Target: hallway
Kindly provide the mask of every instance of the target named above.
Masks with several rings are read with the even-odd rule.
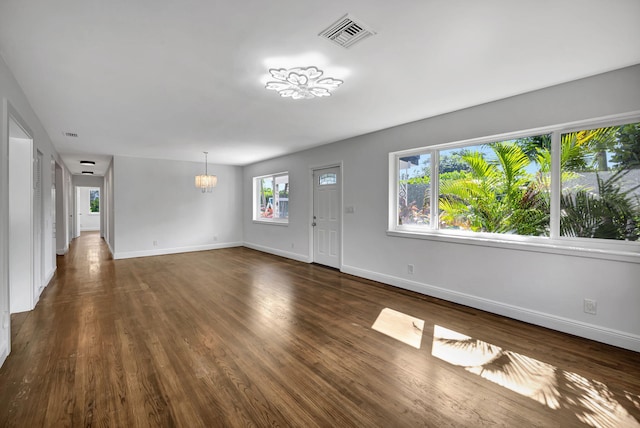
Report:
[[[87,232],[74,241],[68,254],[58,258],[58,271],[34,311],[12,316],[12,352],[0,372],[0,426],[35,427],[48,426],[167,426],[202,427],[254,426],[434,426],[519,426],[639,426],[640,416],[640,358],[638,354],[350,276],[322,267],[272,256],[242,247],[209,251],[113,261],[98,232]],[[425,327],[415,324],[419,346],[410,346],[371,327],[385,306],[420,319]]]

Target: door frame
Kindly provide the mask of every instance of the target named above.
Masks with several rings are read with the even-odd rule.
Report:
[[[80,237],[82,232],[82,223],[85,214],[82,213],[85,207],[80,204],[82,188],[92,190],[97,189],[99,190],[100,208],[98,215],[99,219],[98,224],[98,229],[93,229],[93,231],[100,231],[100,237],[104,238],[103,227],[103,219],[104,217],[103,212],[104,207],[103,200],[103,185],[74,185],[74,198],[75,218],[76,220],[74,224],[74,239]]]
[[[339,269],[342,273],[343,265],[343,261],[344,253],[343,249],[344,229],[344,215],[343,211],[344,201],[344,170],[343,161],[336,161],[336,162],[318,165],[309,166],[308,178],[309,186],[308,188],[310,197],[309,204],[308,226],[309,234],[309,255],[308,259],[309,263],[314,263],[315,256],[314,227],[310,224],[313,222],[313,218],[315,198],[315,188],[314,175],[315,171],[330,168],[340,168],[340,181],[339,186],[340,190],[339,209],[341,214],[340,219],[340,228],[339,248],[340,252],[339,263]]]
[[[32,256],[34,259],[32,266],[33,274],[33,300],[31,309],[35,308],[40,296],[46,285],[46,238],[46,226],[44,205],[46,189],[44,185],[45,173],[45,155],[34,143],[32,136],[33,153],[32,176],[33,199],[32,204],[32,235],[33,243]]]
[[[34,133],[20,114],[7,98],[3,98],[2,123],[2,130],[4,131],[0,137],[0,168],[3,172],[0,188],[0,268],[1,273],[0,282],[0,290],[3,294],[0,298],[0,321],[0,332],[6,329],[6,338],[0,338],[0,343],[6,342],[8,348],[0,350],[0,367],[11,352],[11,323],[10,319],[11,305],[11,297],[10,266],[9,253],[12,246],[9,231],[10,216],[9,209],[9,194],[10,190],[9,175],[9,148],[11,135],[10,122],[13,121],[31,140],[29,149],[32,150],[34,146]],[[30,235],[28,242],[30,249],[30,254],[33,254],[33,241],[31,237],[33,233],[33,211],[30,207],[30,217],[29,221]],[[32,256],[29,256],[29,278],[29,292],[33,293],[33,281]],[[33,179],[32,167],[33,163],[29,161],[29,167],[30,171],[29,176]],[[30,205],[34,199],[29,195]],[[29,188],[32,188],[32,183],[29,183]]]

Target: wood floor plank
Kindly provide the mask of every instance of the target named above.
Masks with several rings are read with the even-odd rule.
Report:
[[[0,426],[201,427],[297,426],[304,427],[469,427],[492,426],[519,427],[640,427],[640,354],[635,353],[340,273],[336,270],[268,255],[244,247],[114,261],[97,233],[85,233],[73,243],[68,254],[58,258],[58,271],[33,312],[12,315],[12,353],[0,370]],[[385,307],[425,321],[419,350],[370,328]]]

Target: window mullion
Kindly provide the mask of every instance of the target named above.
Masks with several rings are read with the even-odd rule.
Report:
[[[430,215],[431,221],[430,228],[434,230],[439,230],[439,211],[438,207],[439,199],[439,151],[434,149],[431,153],[431,168],[430,191]]]
[[[550,189],[550,239],[558,239],[560,236],[560,221],[561,211],[560,207],[561,189],[562,185],[561,180],[561,132],[559,131],[554,131],[551,136],[551,166]]]

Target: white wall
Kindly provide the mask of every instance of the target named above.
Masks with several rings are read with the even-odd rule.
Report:
[[[115,247],[114,224],[115,213],[114,212],[114,198],[113,194],[114,190],[113,177],[113,160],[112,158],[104,177],[104,184],[103,188],[104,192],[104,198],[103,207],[101,207],[103,224],[104,237],[113,257]]]
[[[81,231],[100,231],[100,213],[92,213],[90,210],[90,191],[95,190],[101,191],[99,187],[78,187],[78,211]]]
[[[194,177],[202,171],[203,164],[199,163],[135,158],[116,156],[113,161],[114,235],[114,258],[125,258],[236,246],[242,244],[242,182],[241,167],[209,165],[209,173],[218,175],[218,184],[212,193],[202,193],[194,187]]]
[[[0,121],[0,171],[1,175],[0,184],[0,364],[4,361],[7,353],[10,349],[9,312],[9,278],[8,273],[9,255],[9,196],[8,192],[9,176],[9,133],[8,118],[10,113],[15,113],[24,121],[33,134],[34,152],[39,149],[45,160],[53,158],[62,163],[54,149],[48,136],[21,89],[3,59],[0,56],[0,98],[2,102],[2,117]],[[45,213],[43,229],[45,254],[45,283],[52,278],[55,271],[55,254],[53,250],[52,207],[51,192],[44,191],[43,212]],[[47,173],[47,168],[43,166],[43,177],[42,190],[51,189],[52,183],[52,174]]]
[[[523,247],[518,250],[388,236],[388,154],[393,151],[433,145],[640,110],[640,65],[389,129],[244,167],[244,206],[243,213],[245,245],[300,260],[311,261],[310,247],[311,199],[309,169],[316,166],[343,162],[343,206],[355,206],[355,213],[343,215],[343,271],[349,273],[593,339],[640,351],[640,263],[537,252]],[[290,219],[287,227],[252,223],[252,177],[280,171],[290,171]],[[582,312],[584,297],[598,300],[598,314],[594,316]],[[407,275],[408,263],[415,264],[415,274]]]
[[[56,163],[55,177],[56,183],[56,202],[56,215],[55,219],[56,227],[56,254],[63,255],[67,253],[69,245],[68,232],[70,215],[69,210],[69,198],[67,182],[70,182],[70,177],[65,168],[58,163]]]
[[[11,245],[9,254],[10,292],[10,309],[11,313],[23,312],[32,309],[33,301],[32,274],[32,192],[31,167],[33,156],[32,145],[30,140],[10,138],[9,151],[12,161],[9,166],[9,179],[11,183],[9,193],[9,241]]]

